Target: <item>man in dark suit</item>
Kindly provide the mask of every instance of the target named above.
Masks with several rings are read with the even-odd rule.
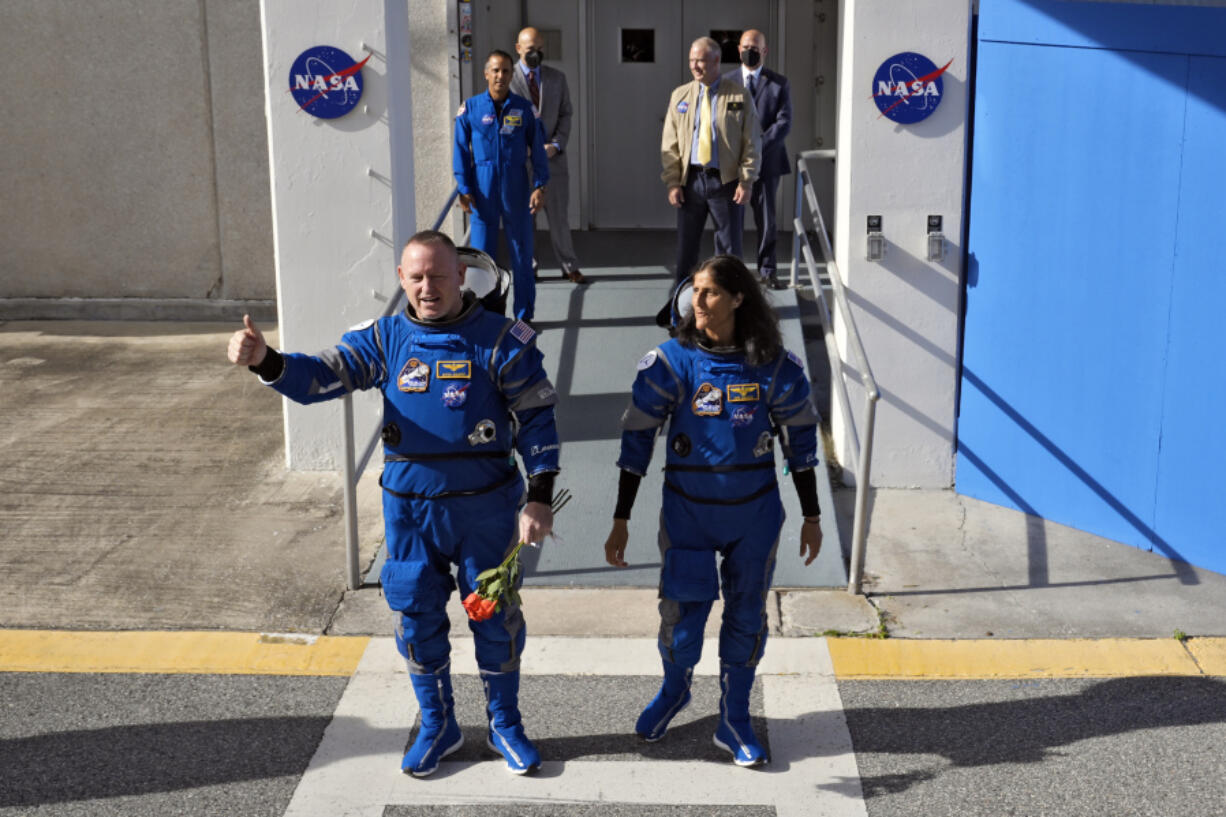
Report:
[[[571,127],[572,109],[566,77],[561,71],[542,64],[544,39],[537,29],[527,26],[518,35],[516,49],[519,58],[511,82],[511,92],[532,101],[538,119],[543,129],[545,149],[548,159],[550,183],[546,189],[545,211],[550,231],[551,244],[562,270],[562,277],[576,283],[586,283],[586,277],[580,272],[571,237],[567,213],[569,186],[566,150]]]
[[[758,272],[764,282],[776,289],[783,288],[776,276],[776,195],[780,177],[791,172],[785,140],[791,128],[792,112],[788,80],[782,75],[763,66],[768,50],[765,36],[761,31],[751,29],[744,32],[739,42],[740,67],[724,77],[746,88],[753,100],[761,129],[761,168],[751,192],[750,205],[758,232]]]

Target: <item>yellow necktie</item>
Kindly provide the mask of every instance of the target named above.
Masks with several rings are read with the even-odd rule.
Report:
[[[697,163],[703,165],[709,164],[711,157],[711,116],[709,92],[706,86],[701,86],[700,97],[700,110],[699,125],[700,131],[698,140]]]

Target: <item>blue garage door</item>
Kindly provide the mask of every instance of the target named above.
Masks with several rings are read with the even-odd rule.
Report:
[[[1013,0],[982,0],[980,7],[968,269],[957,475],[959,492],[1014,508],[1226,573],[1226,515],[1222,471],[1226,455],[1226,363],[1226,44],[1226,9]]]

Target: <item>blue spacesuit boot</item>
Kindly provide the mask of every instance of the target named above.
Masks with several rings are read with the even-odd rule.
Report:
[[[636,733],[648,742],[654,742],[663,738],[672,719],[689,704],[691,697],[690,689],[692,678],[692,667],[688,667],[664,660],[664,680],[660,689],[638,718],[635,728]]]
[[[454,701],[449,670],[445,668],[433,674],[411,674],[410,678],[420,707],[421,722],[415,741],[403,758],[401,770],[416,777],[426,777],[436,771],[439,761],[444,757],[456,751],[462,746],[464,739],[454,713]]]
[[[515,774],[530,774],[540,767],[540,754],[524,732],[518,707],[519,672],[492,672],[482,671],[481,675],[488,703],[489,731],[486,739],[489,747],[502,754],[510,771]]]
[[[749,767],[761,765],[768,762],[766,751],[753,732],[749,714],[749,698],[755,675],[755,668],[734,666],[722,664],[720,678],[721,690],[719,723],[714,736],[714,744],[732,753],[734,763],[739,766]]]

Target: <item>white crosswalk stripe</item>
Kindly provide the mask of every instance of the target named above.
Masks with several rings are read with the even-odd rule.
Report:
[[[508,775],[501,761],[444,762],[436,776],[422,781],[401,774],[399,764],[416,711],[403,663],[391,639],[373,639],[338,705],[332,720],[286,811],[287,817],[378,817],[388,804],[603,803],[697,805],[770,805],[783,817],[820,814],[837,817],[866,815],[856,763],[824,639],[774,639],[757,673],[763,688],[772,764],[758,770],[741,770],[730,764],[646,759],[635,761],[546,761],[531,778]],[[660,666],[654,639],[618,639],[541,637],[532,639],[522,668],[525,675],[615,676],[657,676]],[[455,674],[475,673],[471,639],[454,639],[452,668]],[[708,643],[695,674],[716,675],[718,668],[715,643]]]

